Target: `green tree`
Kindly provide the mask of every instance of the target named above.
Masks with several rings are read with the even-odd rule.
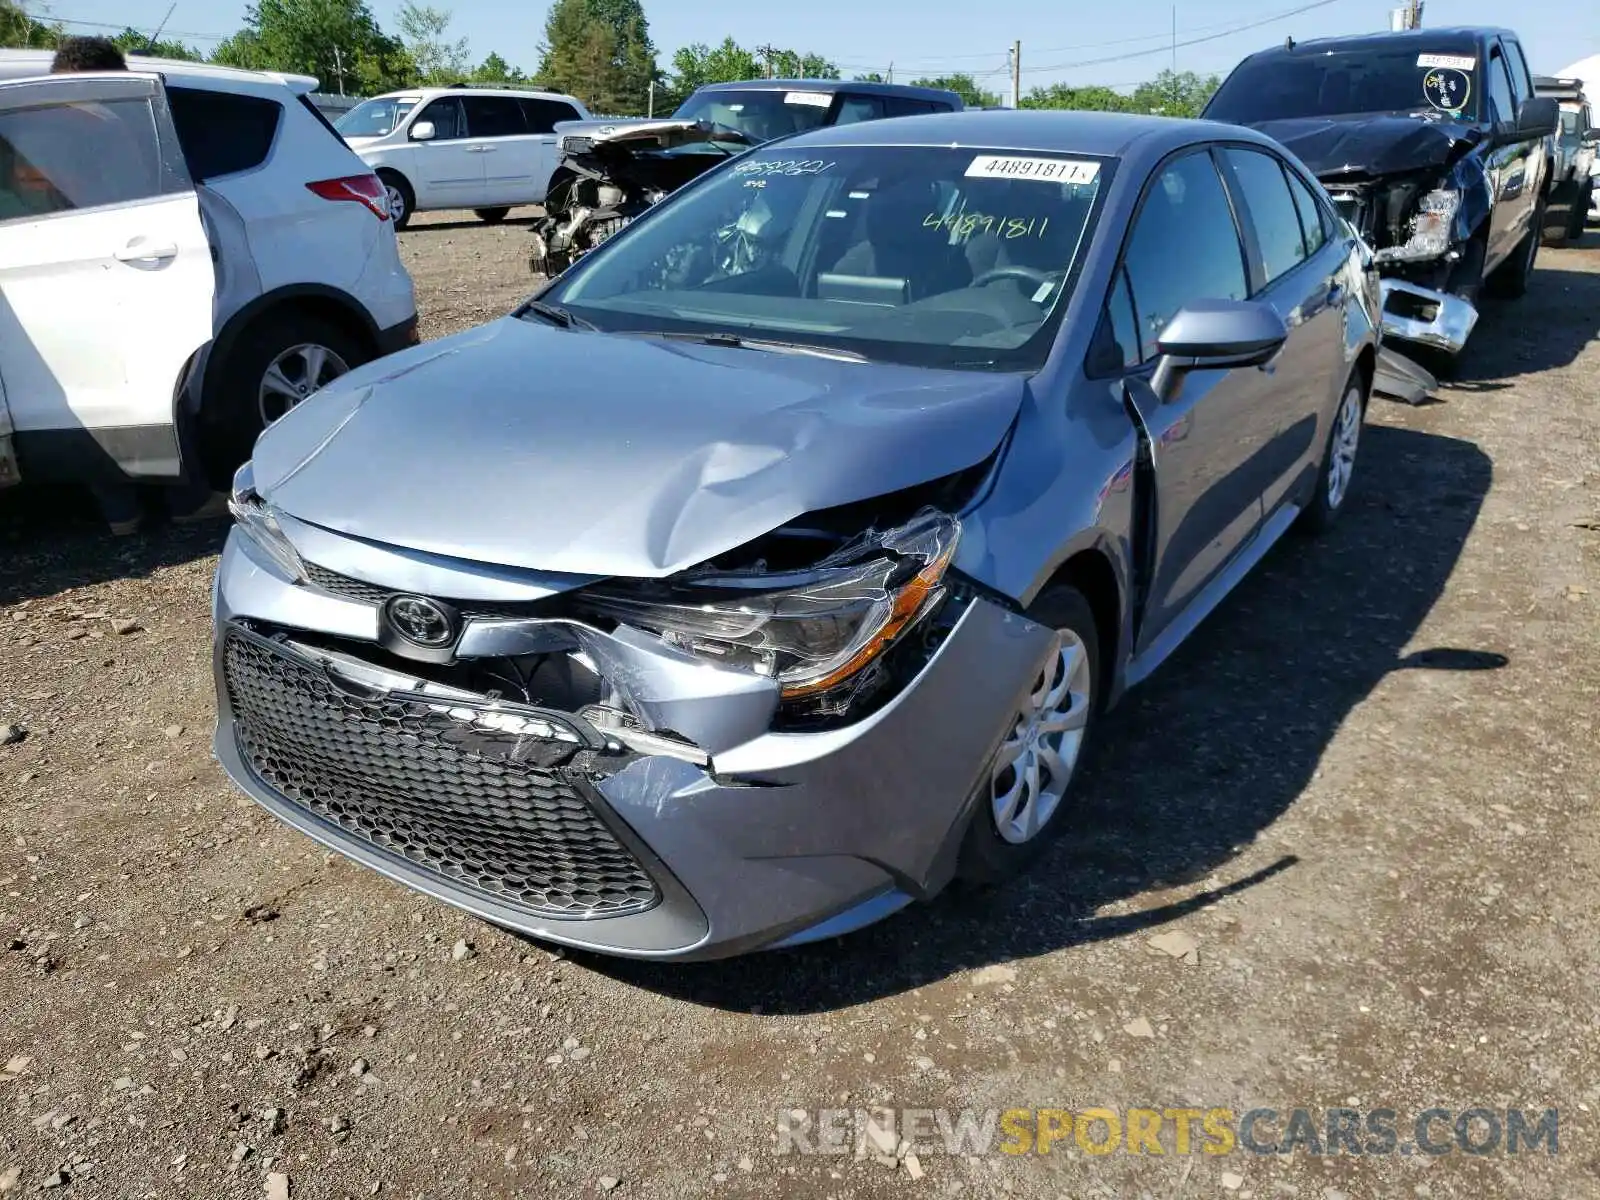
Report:
[[[653,46],[640,0],[555,0],[547,18],[539,76],[553,86],[575,95],[594,111],[643,113],[651,83],[659,78]]]
[[[886,82],[885,77],[882,73],[874,72],[863,74],[859,74],[852,77],[853,82],[882,83]]]
[[[686,96],[698,87],[711,83],[741,81],[760,77],[763,73],[755,55],[737,44],[732,37],[728,37],[717,47],[697,43],[682,47],[675,53],[672,62],[672,79],[674,90]]]
[[[780,50],[773,51],[768,63],[772,76],[779,78],[814,79],[836,80],[840,78],[839,69],[833,62],[813,53],[799,53],[794,50]]]
[[[1001,99],[997,93],[981,88],[970,74],[959,73],[951,75],[913,80],[913,86],[926,87],[953,91],[960,95],[965,105],[969,107],[994,107],[1000,105]]]
[[[1129,111],[1181,117],[1197,117],[1211,96],[1220,85],[1220,77],[1215,75],[1203,77],[1192,71],[1177,72],[1167,69],[1160,72],[1155,79],[1140,85],[1126,104]]]
[[[204,55],[181,41],[171,40],[158,40],[152,43],[149,35],[131,27],[127,27],[112,39],[126,54],[191,61],[203,61]]]
[[[400,41],[384,33],[363,0],[262,0],[247,10],[245,27],[217,48],[212,61],[254,69],[272,69],[314,75],[327,90],[380,91],[407,84],[415,76],[415,67]]]
[[[469,46],[466,38],[451,40],[446,36],[453,17],[450,10],[423,5],[413,0],[405,0],[397,14],[397,21],[404,46],[415,67],[418,79],[421,83],[440,84],[463,80],[471,69]]]
[[[1047,87],[1034,87],[1021,98],[1020,107],[1027,109],[1057,109],[1111,111],[1129,111],[1130,99],[1107,87],[1096,85],[1078,87],[1058,82]]]
[[[54,47],[64,32],[61,27],[29,14],[24,8],[10,0],[0,0],[0,45],[8,47],[46,49]]]
[[[473,69],[471,77],[473,82],[515,85],[522,85],[529,82],[528,76],[519,68],[513,67],[497,53],[491,52],[483,62]]]

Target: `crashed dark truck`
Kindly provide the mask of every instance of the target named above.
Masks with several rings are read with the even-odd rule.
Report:
[[[1235,68],[1207,106],[1204,117],[1253,127],[1284,144],[1319,177],[1340,213],[1370,246],[1382,278],[1384,336],[1452,356],[1462,350],[1476,322],[1482,292],[1515,299],[1526,290],[1538,251],[1551,184],[1557,102],[1534,94],[1533,80],[1517,37],[1506,29],[1457,28],[1418,30],[1294,43],[1252,55]]]
[[[536,275],[555,276],[674,190],[727,159],[769,141],[829,125],[960,110],[964,104],[954,92],[904,85],[812,80],[763,80],[709,85],[697,89],[669,119],[641,118],[561,122],[554,126],[562,159],[549,184],[543,217],[534,222],[529,266]]]

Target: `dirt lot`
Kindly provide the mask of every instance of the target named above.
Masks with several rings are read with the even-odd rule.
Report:
[[[995,892],[952,895],[845,941],[717,965],[666,968],[550,954],[329,857],[234,794],[212,761],[207,595],[221,531],[163,531],[115,543],[61,496],[13,494],[0,501],[0,723],[27,726],[26,740],[0,750],[0,1193],[133,1197],[262,1197],[283,1183],[299,1197],[1045,1195],[1079,1197],[1600,1197],[1600,830],[1600,341],[1600,235],[1544,256],[1527,300],[1487,312],[1457,383],[1418,410],[1376,401],[1348,519],[1326,543],[1286,543],[1168,667],[1112,716],[1090,785],[1093,835],[1060,848],[1037,874]],[[1272,1141],[1295,1108],[1397,1109],[1402,1143],[1421,1109],[1559,1109],[1559,1153],[1088,1155],[1068,1136],[1047,1156],[806,1157],[776,1153],[777,1108],[1273,1107]],[[403,237],[430,337],[499,313],[525,289],[524,228],[425,219]]]

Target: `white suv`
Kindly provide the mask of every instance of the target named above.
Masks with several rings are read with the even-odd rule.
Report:
[[[395,92],[367,100],[336,120],[337,130],[386,185],[390,215],[397,229],[404,228],[414,211],[471,208],[485,222],[501,221],[512,206],[542,203],[560,158],[553,126],[560,121],[589,119],[589,113],[577,99],[559,93],[466,86]]]
[[[316,80],[133,57],[128,72],[49,75],[49,52],[0,50],[0,461],[1,482],[23,480],[172,479],[204,474],[220,483],[245,459],[264,425],[346,370],[417,340],[413,283],[400,260],[383,188],[306,98]]]

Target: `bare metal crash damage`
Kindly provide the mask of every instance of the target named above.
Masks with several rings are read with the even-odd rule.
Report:
[[[555,127],[562,162],[545,202],[545,215],[533,222],[530,267],[535,274],[556,275],[672,191],[753,144],[742,133],[701,120],[644,118],[627,120],[564,122]]]

